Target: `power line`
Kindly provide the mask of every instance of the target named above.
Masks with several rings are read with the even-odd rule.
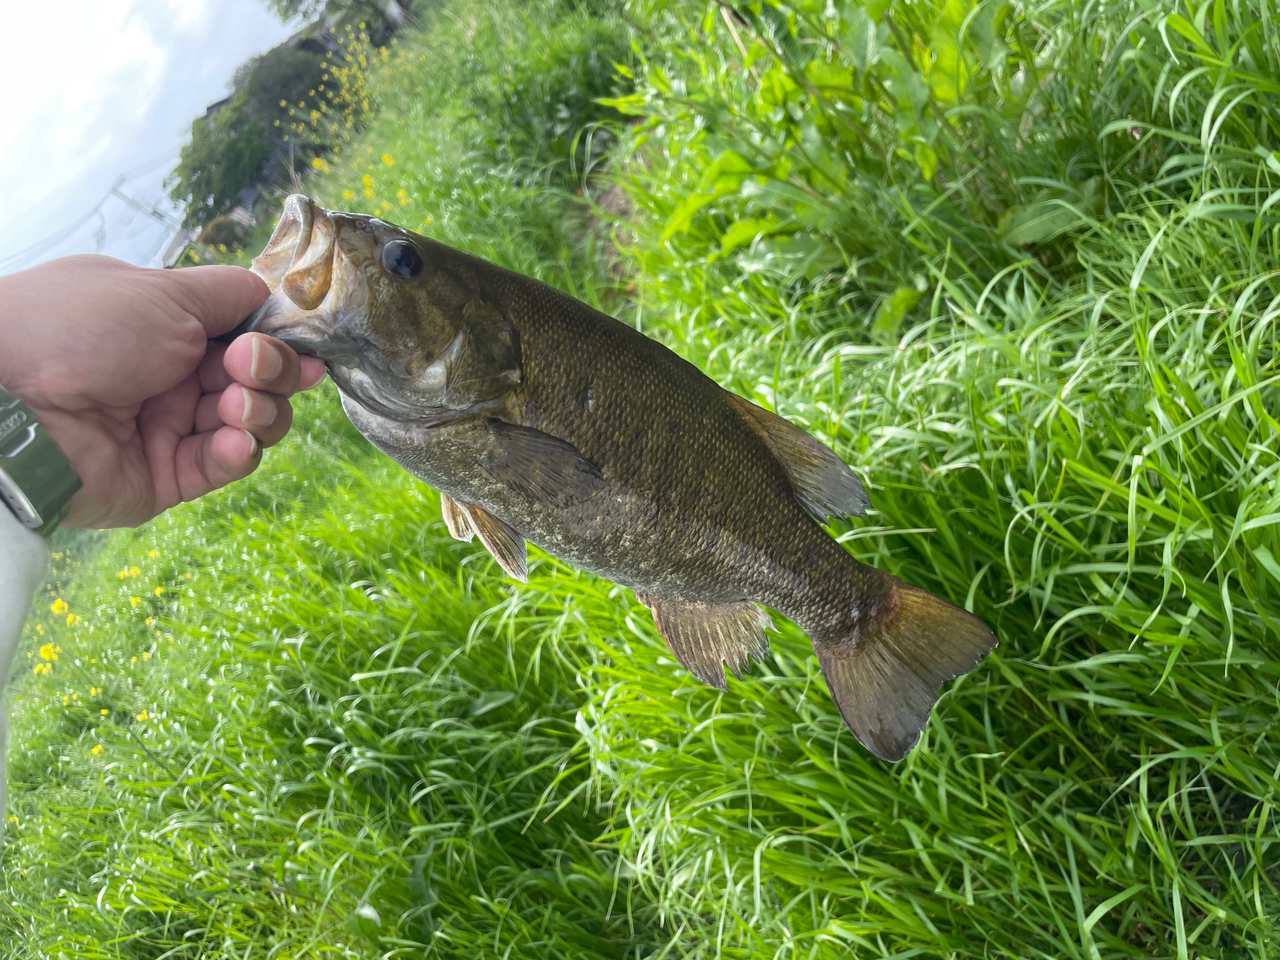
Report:
[[[49,251],[68,239],[97,215],[101,220],[101,225],[95,237],[97,250],[101,250],[106,241],[106,223],[101,212],[107,201],[113,198],[121,200],[132,208],[147,215],[167,229],[170,234],[181,229],[181,223],[169,213],[161,210],[156,202],[148,204],[123,192],[120,188],[142,168],[153,168],[158,164],[155,158],[134,167],[132,176],[127,172],[119,176],[99,201],[84,214],[66,226],[14,253],[0,258],[0,274],[15,272],[37,262]]]

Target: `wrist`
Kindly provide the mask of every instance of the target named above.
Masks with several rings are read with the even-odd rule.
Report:
[[[52,532],[67,514],[72,497],[82,485],[66,456],[41,427],[33,411],[11,392],[0,387],[0,499],[23,525],[46,536]]]

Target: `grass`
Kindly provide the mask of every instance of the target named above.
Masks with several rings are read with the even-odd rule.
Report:
[[[1277,10],[1222,2],[1192,9],[1058,0],[1034,8],[909,2],[830,8],[531,4],[496,13],[461,0],[433,14],[371,78],[381,106],[360,137],[305,187],[326,204],[379,213],[611,307],[718,378],[826,438],[866,479],[876,512],[833,529],[858,557],[968,606],[997,630],[1001,644],[985,665],[947,690],[918,750],[896,767],[871,759],[841,725],[803,635],[785,625],[770,659],[721,694],[680,670],[631,594],[534,552],[529,586],[513,585],[477,547],[448,539],[434,495],[374,452],[343,420],[330,390],[302,401],[297,428],[253,479],[108,541],[67,541],[75,578],[55,586],[69,610],[36,617],[13,693],[11,824],[0,861],[0,917],[15,957],[273,957],[311,956],[1261,958],[1280,954],[1277,839],[1280,546],[1277,234]],[[571,185],[593,156],[563,134],[610,120],[577,66],[592,43],[630,51],[608,107],[630,117],[598,166],[631,201],[608,246]],[[572,122],[536,111],[544,103],[575,104]]]

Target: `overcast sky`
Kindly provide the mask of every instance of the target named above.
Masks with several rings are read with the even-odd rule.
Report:
[[[61,5],[13,4],[5,11],[5,52],[0,58],[0,259],[0,275],[66,253],[99,251],[135,263],[157,265],[154,254],[167,238],[167,229],[118,199],[108,198],[97,214],[89,215],[120,175],[127,175],[121,191],[170,210],[163,185],[189,135],[192,120],[225,94],[236,66],[279,43],[298,27],[284,25],[257,0],[94,0]],[[38,245],[84,220],[82,225],[54,243]]]

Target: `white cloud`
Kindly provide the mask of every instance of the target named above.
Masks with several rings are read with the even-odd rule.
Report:
[[[0,130],[7,131],[0,153],[0,259],[83,214],[101,198],[116,175],[168,151],[173,160],[191,122],[209,102],[222,96],[234,68],[249,56],[278,42],[289,33],[257,0],[96,0],[74,6],[74,13],[49,15],[46,8],[25,4],[6,11],[6,36],[42,38],[39,43],[9,43],[0,62],[0,85],[11,93],[0,101]],[[80,247],[92,249],[91,229]]]

